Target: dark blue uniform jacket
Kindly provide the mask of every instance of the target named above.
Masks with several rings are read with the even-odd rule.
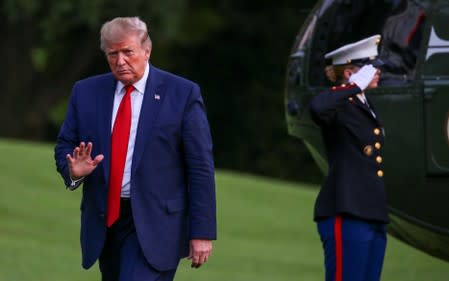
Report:
[[[357,94],[361,93],[361,89],[354,84],[335,87],[321,93],[313,98],[310,104],[311,118],[320,126],[329,164],[329,171],[320,191],[315,206],[315,212],[314,217],[316,221],[330,216],[345,215],[371,221],[388,222],[386,198],[384,184],[382,163],[384,160],[381,153],[384,143],[384,131],[372,104],[367,100],[376,116],[374,117],[369,108],[357,98]]]

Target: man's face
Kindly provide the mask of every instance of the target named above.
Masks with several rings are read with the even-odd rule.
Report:
[[[146,65],[150,57],[151,49],[143,47],[138,36],[131,35],[117,42],[111,43],[106,46],[105,51],[109,66],[114,76],[125,85],[129,85],[134,83],[141,79],[144,73]]]

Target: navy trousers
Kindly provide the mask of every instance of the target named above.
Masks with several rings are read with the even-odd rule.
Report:
[[[102,276],[102,281],[173,281],[177,269],[167,271],[158,271],[149,264],[145,258],[141,249],[138,241],[132,216],[131,204],[129,199],[121,199],[120,217],[108,230],[105,245],[99,259],[99,265]]]
[[[325,281],[380,281],[386,246],[386,228],[385,224],[372,222],[340,216],[323,219],[317,223],[318,230],[323,245],[325,261]]]

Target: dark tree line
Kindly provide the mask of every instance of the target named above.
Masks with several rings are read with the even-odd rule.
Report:
[[[126,1],[110,0],[85,0],[79,1],[57,0],[4,0],[0,6],[1,36],[7,39],[0,46],[0,50],[4,56],[4,67],[0,68],[1,84],[5,86],[0,97],[0,118],[7,121],[0,128],[0,136],[36,140],[54,141],[57,129],[63,117],[67,99],[74,81],[90,75],[108,71],[104,57],[99,48],[99,29],[104,21],[117,16],[139,16],[148,23],[153,43],[151,62],[156,66],[186,77],[199,83],[205,99],[214,139],[214,149],[217,167],[277,177],[307,181],[314,181],[319,173],[301,142],[287,135],[283,109],[283,94],[286,63],[296,34],[310,9],[316,1],[259,1],[255,2],[230,0],[209,1],[195,0],[130,0]]]

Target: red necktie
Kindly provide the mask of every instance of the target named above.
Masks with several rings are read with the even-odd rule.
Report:
[[[120,196],[125,165],[131,124],[131,93],[134,89],[133,85],[124,86],[126,91],[119,106],[112,131],[111,146],[110,178],[108,197],[107,214],[107,226],[109,227],[119,218],[120,208]]]

